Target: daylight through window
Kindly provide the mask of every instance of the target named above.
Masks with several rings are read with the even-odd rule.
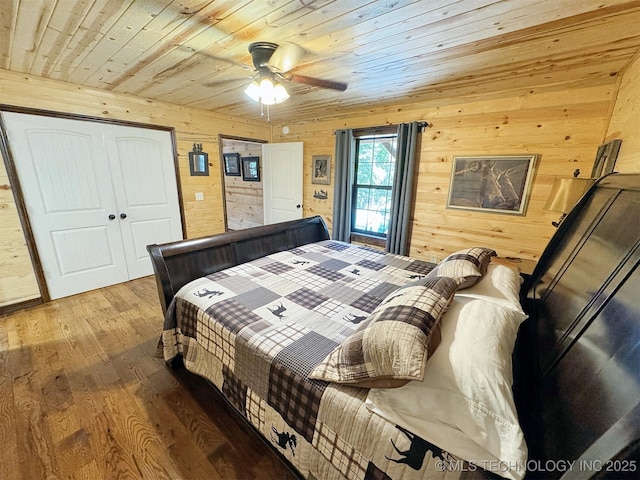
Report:
[[[353,194],[352,231],[354,232],[385,237],[389,228],[392,191],[394,178],[396,155],[396,134],[375,136],[362,136],[356,139],[357,151],[355,169]]]

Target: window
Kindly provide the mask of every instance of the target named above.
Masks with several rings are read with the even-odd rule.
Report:
[[[356,137],[356,153],[354,177],[352,211],[352,232],[382,237],[386,237],[390,221],[390,215],[396,156],[396,133],[388,134],[373,135],[364,133]]]

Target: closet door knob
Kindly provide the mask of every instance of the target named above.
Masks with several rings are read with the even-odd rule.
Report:
[[[128,216],[124,213],[121,213],[120,216],[121,219],[124,219]]]
[[[117,217],[113,214],[110,214],[108,217],[108,219],[112,221],[113,220]]]

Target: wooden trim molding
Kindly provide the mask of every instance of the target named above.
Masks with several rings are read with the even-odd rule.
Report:
[[[36,247],[35,240],[24,200],[24,197],[9,144],[3,117],[0,115],[0,154],[2,155],[16,205],[17,211],[23,231],[27,248],[35,274],[42,301],[46,302],[50,300],[50,297],[46,283],[42,266],[38,251]],[[3,112],[2,107],[0,105],[0,114]]]
[[[7,305],[0,306],[0,315],[7,315],[13,313],[17,311],[34,307],[45,303],[42,297]]]

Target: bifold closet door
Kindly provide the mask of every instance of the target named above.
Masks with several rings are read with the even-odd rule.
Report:
[[[116,193],[117,217],[121,232],[129,279],[133,279],[152,274],[153,270],[146,246],[155,243],[164,243],[182,239],[182,229],[173,156],[173,150],[170,133],[164,131],[111,125],[105,133],[105,143],[111,168],[111,177]]]
[[[94,122],[3,112],[3,118],[29,219],[50,295],[53,299],[125,281],[152,273],[152,268],[145,248],[147,243],[162,243],[182,238],[181,226],[170,133]],[[159,217],[153,210],[164,210]]]

